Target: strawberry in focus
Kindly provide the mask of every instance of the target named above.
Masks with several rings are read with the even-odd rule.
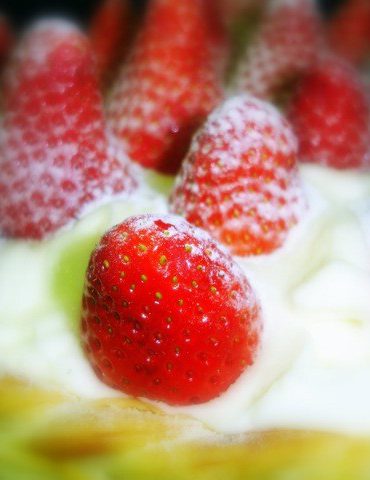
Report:
[[[338,11],[330,21],[328,28],[328,40],[332,50],[354,64],[360,64],[368,58],[370,53],[370,4],[369,0],[348,0],[340,6]]]
[[[127,0],[103,0],[92,18],[90,28],[90,36],[92,47],[96,57],[97,68],[99,77],[103,86],[109,84],[115,72],[118,62],[122,60],[129,47],[133,28],[134,18],[131,3]]]
[[[92,53],[87,40],[74,26],[60,20],[49,20],[38,23],[27,33],[14,57],[5,82],[4,117],[0,140],[0,229],[4,236],[34,239],[41,239],[65,225],[78,215],[86,205],[104,196],[131,190],[134,185],[124,158],[119,161],[110,154],[103,121],[102,100],[99,92]]]
[[[299,150],[300,160],[311,163],[316,163],[339,169],[370,169],[370,112],[369,99],[365,87],[361,82],[359,75],[352,67],[341,59],[331,56],[325,56],[317,64],[302,80],[296,93],[291,102],[289,115],[299,141]]]
[[[313,62],[321,41],[321,24],[314,0],[272,0],[266,7],[261,23],[261,27],[246,49],[245,53],[240,60],[237,67],[232,87],[234,91],[247,93],[260,98],[265,99],[275,96],[290,81],[308,69]]]
[[[282,246],[292,226],[298,222],[305,204],[297,167],[297,153],[296,140],[288,123],[273,106],[265,102],[246,95],[242,95],[230,99],[212,113],[195,137],[175,184],[171,199],[171,211],[185,216],[188,221],[209,231],[213,237],[229,247],[232,253],[238,255],[250,255],[267,254]]]
[[[116,83],[108,107],[108,118],[111,130],[131,159],[146,167],[166,173],[176,173],[189,145],[192,134],[199,126],[207,115],[222,98],[222,76],[225,63],[225,54],[223,30],[213,3],[208,0],[193,0],[189,2],[182,2],[175,0],[152,0],[149,4],[147,14],[133,48],[132,54]]]
[[[82,341],[86,354],[99,378],[109,385],[133,396],[141,396],[178,405],[202,403],[218,396],[228,388],[254,360],[258,350],[262,325],[259,304],[247,280],[228,254],[205,232],[189,224],[185,220],[175,216],[140,215],[126,220],[106,233],[91,256],[84,288],[82,322]]]

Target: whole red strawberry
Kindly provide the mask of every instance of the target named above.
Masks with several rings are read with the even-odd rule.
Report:
[[[142,29],[134,46],[131,57],[116,83],[109,105],[108,114],[111,129],[131,158],[145,167],[168,173],[176,172],[188,148],[192,134],[222,97],[221,85],[225,51],[222,46],[223,38],[221,26],[213,12],[212,3],[208,0],[179,1],[175,0],[151,0]]]
[[[340,169],[370,169],[370,113],[369,100],[365,87],[361,83],[359,76],[353,68],[338,58],[325,56],[302,81],[290,107],[290,117],[299,141],[299,154],[302,161],[321,164]]]
[[[252,42],[247,47],[245,52],[240,61],[234,78],[233,87],[235,91],[244,92],[265,99],[274,96],[284,85],[309,68],[313,62],[321,41],[319,16],[316,9],[314,0],[272,0],[268,5],[262,19],[261,26]]]
[[[106,383],[131,395],[145,397],[178,405],[201,403],[216,397],[226,390],[255,359],[260,341],[261,317],[259,305],[247,280],[228,254],[203,231],[192,226],[177,216],[140,215],[126,220],[106,233],[92,254],[87,272],[83,301],[82,324],[82,343],[96,374]]]
[[[0,141],[0,230],[5,236],[39,239],[65,225],[78,215],[87,204],[106,195],[130,190],[133,185],[126,163],[118,162],[108,151],[108,145],[103,122],[102,102],[97,83],[92,55],[87,39],[73,26],[60,20],[40,22],[26,34],[13,60],[5,86],[5,110]]]
[[[117,64],[124,56],[128,49],[130,43],[134,20],[131,3],[127,0],[102,0],[92,19],[90,29],[90,36],[92,47],[96,57],[98,75],[103,85],[109,83],[116,70]]]
[[[242,255],[253,255],[271,252],[283,244],[292,226],[298,222],[304,203],[297,168],[296,141],[289,125],[272,105],[246,95],[231,98],[209,116],[205,124],[195,137],[176,182],[171,201],[172,211],[184,215],[188,221],[207,230],[217,239],[228,246],[233,254]]]
[[[345,58],[355,64],[359,64],[367,59],[370,54],[370,0],[346,0],[330,21],[328,28],[328,37],[331,48],[337,53]]]

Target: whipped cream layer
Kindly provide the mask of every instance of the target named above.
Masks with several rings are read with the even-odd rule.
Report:
[[[161,403],[156,405],[169,412],[189,414],[220,432],[239,432],[276,427],[287,428],[322,429],[370,434],[370,284],[370,174],[338,171],[306,164],[300,167],[310,208],[299,225],[293,229],[284,247],[270,255],[246,258],[235,257],[250,281],[261,301],[264,318],[264,329],[261,351],[255,363],[221,397],[201,405],[185,407],[170,407]],[[107,387],[96,378],[82,352],[79,341],[79,325],[80,305],[85,269],[92,249],[105,230],[130,215],[149,212],[162,213],[167,211],[167,193],[169,184],[152,174],[144,174],[142,187],[132,197],[111,202],[97,208],[75,224],[72,229],[62,231],[54,238],[44,242],[4,241],[0,244],[0,374],[20,377],[40,387],[55,389],[80,397],[93,398],[123,395]]]

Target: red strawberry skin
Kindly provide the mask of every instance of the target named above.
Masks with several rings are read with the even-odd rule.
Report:
[[[116,69],[118,61],[122,59],[127,51],[133,29],[134,17],[131,4],[128,0],[103,0],[92,19],[90,29],[90,38],[92,46],[96,59],[98,75],[103,85],[106,85],[111,79]]]
[[[222,98],[222,72],[225,63],[221,25],[213,13],[210,0],[194,0],[190,2],[179,2],[171,0],[151,0],[142,29],[133,48],[132,54],[116,83],[109,103],[108,118],[112,131],[122,144],[129,157],[143,166],[167,173],[175,173],[188,148],[192,134],[199,126],[207,115]]]
[[[15,40],[13,30],[6,16],[5,16],[0,13],[0,65],[1,67],[6,60],[13,45]]]
[[[319,17],[313,0],[273,0],[267,6],[261,22],[261,26],[251,44],[247,46],[246,50],[239,63],[235,76],[233,85],[234,91],[245,92],[263,99],[267,99],[277,94],[284,85],[307,70],[314,61],[321,42],[321,27]]]
[[[298,174],[296,140],[288,123],[273,106],[265,102],[246,95],[241,95],[230,99],[212,113],[195,138],[176,181],[174,190],[171,197],[171,208],[173,212],[184,215],[188,221],[207,230],[218,240],[229,247],[232,253],[238,255],[255,255],[269,253],[282,246],[292,226],[298,222],[305,204]]]
[[[108,153],[108,144],[104,129],[102,103],[95,74],[93,57],[87,40],[76,28],[65,22],[49,20],[39,23],[27,33],[13,61],[5,84],[5,110],[0,142],[1,163],[0,192],[0,229],[5,236],[34,239],[40,239],[62,227],[76,217],[87,204],[104,196],[130,190],[134,185],[127,166]]]
[[[339,9],[331,20],[328,26],[328,37],[329,43],[333,51],[344,57],[349,61],[355,64],[359,64],[366,60],[370,53],[370,4],[369,0],[347,0]]]
[[[173,216],[140,215],[126,220],[106,233],[92,254],[87,272],[83,301],[82,326],[82,343],[93,368],[102,381],[126,393],[178,405],[202,403],[216,397],[226,390],[254,360],[258,350],[262,324],[259,304],[247,280],[228,254],[203,231],[192,226],[183,219]]]
[[[316,163],[339,169],[370,169],[370,128],[369,123],[370,113],[369,100],[364,86],[355,70],[338,58],[325,56],[302,81],[296,94],[291,103],[289,115],[298,137],[300,159],[305,162]]]

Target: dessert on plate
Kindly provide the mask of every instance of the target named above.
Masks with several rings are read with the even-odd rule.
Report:
[[[275,0],[267,2],[259,28],[234,73],[237,78],[226,91],[222,81],[232,46],[217,2],[152,0],[130,53],[104,103],[89,38],[70,22],[59,19],[38,21],[23,35],[11,57],[5,75],[1,137],[0,214],[0,415],[1,423],[0,476],[19,479],[188,478],[369,478],[370,426],[370,246],[369,102],[358,72],[330,51],[316,52],[325,43],[319,16],[310,1]],[[305,42],[304,58],[299,58],[300,42]],[[240,11],[240,0],[229,11]]]

